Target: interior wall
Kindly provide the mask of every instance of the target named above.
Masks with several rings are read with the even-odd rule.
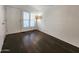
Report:
[[[76,46],[79,47],[79,6],[75,6],[71,5],[73,6],[67,6],[69,5],[65,6],[67,5],[63,6],[53,6],[55,7],[51,6],[53,7],[49,9],[43,14],[43,19],[41,20],[42,24],[39,26],[41,31],[42,31],[48,34],[58,38],[64,41]]]
[[[3,44],[5,36],[5,17],[4,12],[5,14],[4,10],[4,6],[1,6],[0,4],[0,53],[3,45]]]
[[[29,12],[18,8],[12,7],[7,6],[6,9],[6,14],[7,26],[6,25],[7,29],[6,33],[9,34],[16,33],[20,32],[27,31],[35,29],[37,29],[36,24],[34,27],[24,28],[23,25],[23,21],[22,16],[23,18],[22,14],[23,10],[25,12]]]
[[[6,7],[6,14],[7,26],[7,34],[10,34],[20,32],[21,26],[20,22],[21,20],[21,10],[17,9],[18,8]]]

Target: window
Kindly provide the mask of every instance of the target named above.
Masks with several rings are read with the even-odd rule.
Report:
[[[35,27],[35,23],[36,23],[35,19],[35,15],[31,13],[25,12],[23,12],[23,27]]]
[[[23,27],[29,27],[29,21],[30,23],[29,18],[29,13],[27,12],[23,12]]]
[[[34,27],[36,22],[35,19],[35,15],[31,13],[30,25],[30,27]]]

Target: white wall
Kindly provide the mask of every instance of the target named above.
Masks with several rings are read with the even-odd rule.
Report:
[[[12,7],[7,6],[6,9],[6,15],[7,25],[7,29],[6,33],[9,34],[21,32],[31,30],[36,29],[36,25],[35,27],[24,28],[23,25],[23,17],[22,19],[23,15],[22,17],[22,12],[24,12],[26,11],[18,8]],[[26,12],[28,12],[27,10]]]
[[[21,17],[20,19],[21,13],[21,11],[19,9],[10,7],[6,7],[6,14],[7,26],[7,34],[15,33],[20,32],[21,25],[20,23]]]
[[[0,53],[3,45],[3,44],[5,36],[5,21],[4,10],[4,6],[1,6],[0,4]]]
[[[55,6],[49,9],[49,10],[44,13],[43,18],[41,21],[43,23],[39,26],[40,28],[40,30],[46,33],[58,38],[69,43],[78,47],[79,47],[79,6]]]

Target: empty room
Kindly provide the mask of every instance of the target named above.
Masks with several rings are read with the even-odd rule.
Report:
[[[3,53],[79,53],[79,5],[0,5],[0,52]]]

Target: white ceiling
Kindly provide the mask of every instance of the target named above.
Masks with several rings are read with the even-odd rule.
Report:
[[[54,6],[52,5],[8,5],[8,7],[13,7],[18,8],[22,10],[25,10],[31,12],[44,12]]]

